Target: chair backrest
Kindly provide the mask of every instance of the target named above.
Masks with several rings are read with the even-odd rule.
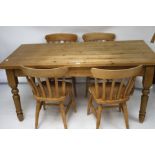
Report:
[[[76,42],[78,38],[76,34],[62,33],[58,33],[54,34],[49,34],[45,36],[45,38],[48,44],[49,43],[59,43],[72,42]]]
[[[93,32],[95,33],[87,33],[82,36],[82,37],[85,42],[94,41],[114,41],[115,39],[115,34],[111,33],[97,33]]]
[[[92,74],[95,79],[95,95],[97,99],[101,99],[103,102],[108,103],[123,102],[128,100],[131,93],[134,87],[135,80],[136,76],[140,75],[142,71],[143,66],[139,66],[137,67],[131,68],[129,69],[115,70],[111,70],[92,68],[91,71]],[[102,90],[99,90],[99,84],[103,85],[102,86]],[[107,93],[107,89],[109,90],[108,95]],[[98,92],[101,91],[102,91],[102,93]]]
[[[41,100],[45,100],[48,98],[49,100],[61,98],[65,96],[66,92],[66,86],[65,75],[67,74],[68,70],[68,68],[67,67],[63,67],[51,69],[38,69],[30,68],[22,66],[21,68],[23,73],[25,74],[28,82],[32,89],[34,95],[36,99]],[[61,78],[61,87],[60,85],[58,80]],[[60,90],[59,87],[60,87],[62,88]]]
[[[155,41],[155,33],[154,33],[151,40],[151,43],[154,43]]]

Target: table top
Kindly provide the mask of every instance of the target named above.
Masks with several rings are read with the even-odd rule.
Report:
[[[75,67],[86,67],[109,66],[133,66],[142,64],[145,65],[155,65],[155,54],[148,46],[144,41],[140,40],[133,40],[129,41],[125,41],[93,42],[74,43],[56,44],[53,43],[49,44],[23,44],[17,49],[0,64],[0,69],[18,69],[22,65],[32,67],[42,67],[42,68],[66,66]]]

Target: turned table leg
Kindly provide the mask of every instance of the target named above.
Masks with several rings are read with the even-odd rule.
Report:
[[[13,95],[13,98],[16,110],[17,116],[19,120],[19,121],[23,121],[24,118],[21,106],[20,97],[18,93],[19,93],[19,91],[17,87],[18,85],[18,78],[15,76],[14,71],[15,70],[8,70],[10,69],[6,70],[6,72],[8,83],[12,90],[11,91]]]
[[[149,96],[150,90],[151,84],[152,86],[153,78],[154,70],[154,66],[146,66],[144,70],[143,81],[142,80],[143,87],[141,99],[141,103],[139,115],[139,122],[143,123],[145,118],[147,104]]]

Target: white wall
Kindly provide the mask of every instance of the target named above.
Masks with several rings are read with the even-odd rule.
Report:
[[[14,27],[11,26],[7,27],[0,27],[0,62],[15,50],[20,44],[27,43],[43,43],[45,42],[44,38],[45,34],[52,33],[66,32],[75,33],[79,35],[79,41],[82,41],[81,37],[83,33],[90,32],[112,32],[116,34],[117,40],[132,40],[136,39],[145,40],[151,48],[155,51],[155,44],[150,44],[150,40],[152,36],[155,31],[155,26],[153,27],[147,27],[141,26],[143,27],[138,27],[132,26],[134,27],[126,26],[128,27],[112,26],[96,26],[92,27],[88,26],[68,26],[64,27],[58,26],[54,26],[47,27],[43,26],[34,26],[24,27],[26,26]],[[6,76],[4,71],[0,69],[0,82],[6,82]],[[23,81],[23,79],[20,80]]]

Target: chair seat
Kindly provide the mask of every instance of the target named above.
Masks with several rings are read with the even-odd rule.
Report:
[[[60,101],[65,99],[65,97],[67,97],[72,90],[72,83],[70,82],[65,82],[66,84],[66,89],[65,94],[63,94],[62,83],[61,79],[59,82],[58,80],[58,92],[59,92],[57,96],[55,89],[55,84],[53,80],[51,80],[50,83],[51,87],[50,85],[51,89],[51,96],[49,95],[49,91],[47,87],[46,81],[42,81],[42,83],[45,93],[45,98],[43,99],[43,97],[41,97],[43,100],[47,100],[47,101],[50,100],[52,101],[57,100],[59,101],[60,99]],[[39,93],[40,95],[42,92],[41,87],[40,89],[39,85],[37,86]],[[35,96],[38,98],[41,96]]]
[[[121,92],[120,91],[120,96],[118,100],[116,98],[118,90],[120,86],[120,82],[116,82],[115,85],[112,97],[112,99],[110,99],[111,83],[112,82],[108,82],[107,84],[106,82],[106,91],[105,93],[106,97],[106,101],[104,100],[103,102],[102,98],[103,92],[103,88],[102,83],[98,83],[98,91],[99,95],[97,98],[95,91],[96,93],[95,88],[95,84],[90,84],[89,89],[89,91],[97,103],[102,104],[102,103],[109,104],[107,103],[114,104],[118,104],[119,100],[120,102],[122,97],[122,101],[124,100],[123,97],[124,92],[125,90],[125,86],[123,86]]]

